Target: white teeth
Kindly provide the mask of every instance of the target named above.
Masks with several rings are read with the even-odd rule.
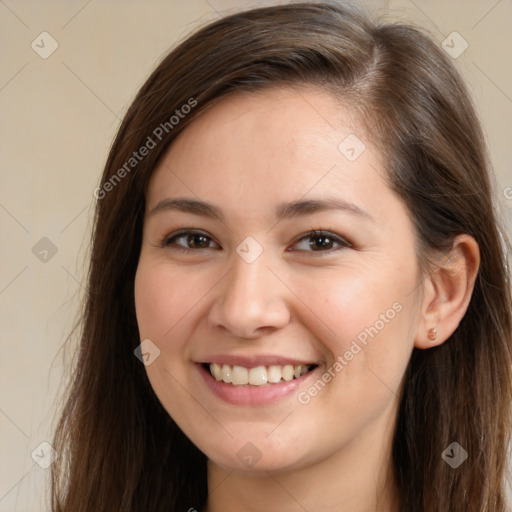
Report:
[[[232,375],[232,370],[231,366],[224,364],[222,367],[222,380],[226,383],[230,383],[232,382],[232,378],[231,373]]]
[[[232,370],[231,379],[233,384],[236,385],[243,385],[248,384],[249,381],[248,376],[248,369],[244,367],[238,366],[233,366]]]
[[[290,365],[287,365],[283,367],[282,372],[282,378],[286,381],[290,381],[293,379],[294,375],[294,366]]]
[[[272,383],[276,383],[280,381],[282,376],[281,368],[282,367],[273,365],[274,366],[269,366],[268,370],[267,371],[267,378],[268,382]]]
[[[286,365],[282,366],[276,365],[272,365],[267,367],[263,366],[249,368],[233,365],[210,363],[210,372],[216,380],[237,386],[241,386],[249,384],[255,386],[261,386],[270,383],[277,383],[282,381],[280,380],[289,381],[298,378],[308,372],[309,365]]]
[[[215,378],[215,379],[219,381],[222,380],[222,375],[220,366],[216,364],[211,364],[210,367],[210,371]]]
[[[249,384],[259,386],[267,383],[267,372],[265,366],[258,366],[260,367],[251,368],[249,371]]]

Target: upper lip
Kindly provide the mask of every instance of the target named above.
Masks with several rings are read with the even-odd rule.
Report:
[[[309,365],[318,364],[318,362],[310,360],[306,361],[278,355],[247,355],[247,356],[227,354],[221,354],[217,355],[211,355],[195,362],[202,364],[208,363],[225,364],[250,368],[254,367],[263,366],[280,365],[278,366],[293,365]]]

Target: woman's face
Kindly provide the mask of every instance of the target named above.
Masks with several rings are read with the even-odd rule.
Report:
[[[153,173],[148,187],[142,247],[135,283],[135,301],[141,341],[149,339],[147,374],[158,399],[182,430],[212,461],[226,468],[249,471],[298,469],[341,454],[356,458],[357,450],[383,450],[383,442],[392,436],[401,381],[413,348],[419,311],[418,285],[420,281],[412,222],[405,206],[385,182],[382,159],[356,121],[328,93],[305,88],[269,90],[254,94],[228,96],[193,121],[174,142]]]

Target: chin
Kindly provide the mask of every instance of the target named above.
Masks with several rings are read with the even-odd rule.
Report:
[[[290,456],[283,455],[282,457],[274,455],[266,457],[262,455],[261,458],[255,457],[253,461],[248,460],[246,455],[240,459],[229,454],[223,454],[209,458],[209,460],[226,470],[256,476],[268,475],[269,472],[276,473],[281,473],[293,470],[300,469],[303,465],[294,456],[293,461]]]
[[[277,446],[264,439],[264,435],[253,441],[241,441],[241,436],[234,440],[230,439],[227,443],[215,447],[210,444],[205,450],[198,446],[208,458],[212,462],[226,470],[256,475],[271,472],[284,472],[299,469],[306,466],[312,462],[304,450],[304,444],[290,441]],[[301,451],[296,450],[300,447]]]

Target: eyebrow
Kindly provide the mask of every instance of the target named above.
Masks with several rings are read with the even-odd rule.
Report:
[[[317,212],[331,210],[341,210],[360,217],[366,219],[374,221],[374,218],[367,212],[355,204],[336,198],[300,200],[278,205],[276,212],[276,217],[278,220],[298,218]],[[193,199],[185,198],[166,198],[161,201],[149,211],[149,217],[163,211],[175,210],[211,218],[215,218],[223,222],[225,221],[225,216],[219,208],[209,203]]]

